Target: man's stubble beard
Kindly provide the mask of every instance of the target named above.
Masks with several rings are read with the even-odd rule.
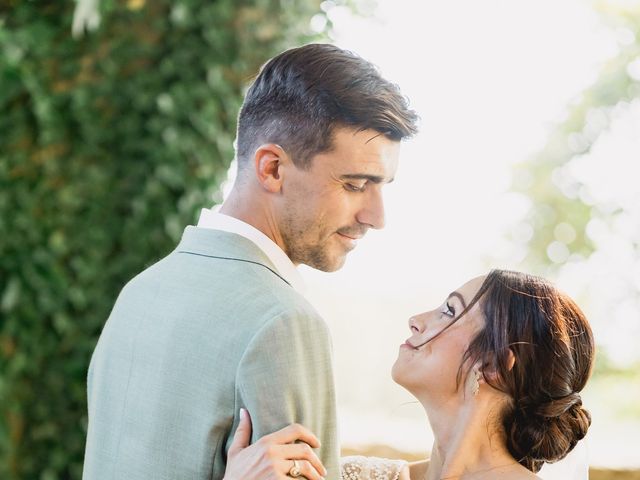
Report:
[[[309,224],[300,220],[295,214],[283,219],[280,230],[284,245],[285,252],[290,259],[295,264],[304,264],[320,271],[331,272],[338,270],[344,265],[346,254],[335,258],[331,257],[328,249],[331,236],[327,237],[322,241],[321,237],[306,240],[309,229],[305,228]],[[321,232],[324,230],[323,225],[316,225],[312,223],[313,232]]]

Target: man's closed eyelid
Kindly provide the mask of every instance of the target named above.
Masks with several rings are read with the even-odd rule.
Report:
[[[345,186],[346,189],[356,192],[360,192],[364,191],[366,187],[366,183],[361,186],[350,183],[346,183]]]

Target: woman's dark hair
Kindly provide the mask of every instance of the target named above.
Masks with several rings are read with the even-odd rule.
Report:
[[[593,335],[588,321],[575,302],[544,279],[523,273],[493,269],[485,279],[479,291],[465,311],[478,301],[486,322],[485,327],[471,343],[465,355],[463,365],[481,364],[486,383],[508,394],[512,400],[502,415],[508,450],[522,465],[535,473],[541,468],[544,462],[554,462],[565,457],[586,434],[591,422],[591,415],[583,408],[580,393],[592,373],[595,351]],[[516,359],[511,369],[510,350]]]
[[[329,44],[310,44],[283,52],[267,62],[247,92],[238,120],[237,156],[241,168],[257,147],[264,143],[277,143],[291,155],[294,162],[299,168],[308,168],[314,155],[328,151],[332,148],[333,132],[336,127],[350,127],[360,130],[372,129],[398,141],[416,133],[417,114],[410,107],[396,85],[382,78],[374,66],[357,55]]]

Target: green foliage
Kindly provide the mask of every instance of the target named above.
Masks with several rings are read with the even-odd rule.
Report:
[[[582,261],[593,253],[596,246],[586,232],[589,221],[597,217],[608,224],[624,206],[618,205],[597,205],[591,200],[587,186],[567,173],[572,162],[587,154],[610,125],[614,108],[640,98],[640,81],[629,73],[629,65],[640,58],[640,5],[636,2],[617,2],[613,0],[606,0],[593,3],[608,23],[631,41],[619,44],[619,53],[604,66],[594,84],[583,93],[577,102],[569,107],[566,120],[553,131],[544,149],[532,159],[518,166],[515,175],[514,189],[523,193],[533,201],[526,222],[532,234],[526,242],[528,254],[525,260],[527,267],[545,274],[552,273],[568,261]],[[555,260],[549,253],[549,246],[559,242],[566,253]],[[636,245],[636,249],[640,252],[640,246]]]
[[[640,208],[637,184],[637,155],[628,144],[615,144],[612,134],[623,116],[640,108],[640,3],[615,0],[593,1],[595,7],[619,37],[618,54],[604,65],[594,83],[568,108],[566,120],[552,132],[544,149],[532,159],[518,166],[515,174],[514,189],[530,199],[529,213],[517,232],[527,253],[524,259],[525,268],[556,278],[567,278],[574,289],[574,297],[584,309],[593,327],[596,341],[601,347],[597,358],[591,390],[601,388],[611,399],[619,389],[625,399],[634,398],[629,392],[640,391],[640,376],[636,375],[639,358],[636,348],[627,340],[636,336],[639,328],[637,312],[640,305]],[[623,399],[612,403],[609,399],[605,403],[621,415],[639,417],[640,409]],[[599,175],[610,173],[607,180],[596,175],[580,176],[577,172],[589,162]],[[626,135],[637,139],[640,134],[632,125]]]
[[[263,62],[282,49],[314,39],[308,30],[310,17],[318,12],[320,2],[213,0],[104,0],[100,7],[102,19],[99,29],[74,40],[70,34],[75,1],[11,2],[0,4],[0,479],[80,479],[86,429],[86,371],[97,337],[118,293],[128,279],[173,249],[185,225],[193,223],[200,208],[220,198],[219,188],[232,158],[236,116],[245,86]]]

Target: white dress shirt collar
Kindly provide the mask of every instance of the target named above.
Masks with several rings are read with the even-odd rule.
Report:
[[[269,259],[273,264],[280,275],[299,293],[304,294],[305,286],[303,279],[296,267],[282,249],[272,240],[266,235],[251,225],[233,217],[218,212],[219,206],[214,209],[202,208],[197,227],[200,228],[207,228],[237,234],[253,242]]]

